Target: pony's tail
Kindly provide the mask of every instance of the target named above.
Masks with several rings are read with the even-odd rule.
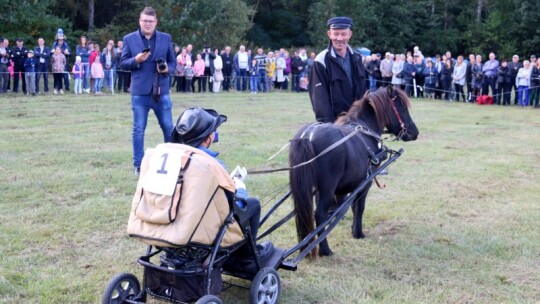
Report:
[[[312,145],[309,139],[295,138],[291,142],[289,156],[289,160],[291,168],[289,175],[291,192],[294,201],[294,205],[297,235],[300,242],[310,233],[314,230],[314,223],[313,200],[314,190],[316,186],[316,172],[314,163],[300,166],[292,170],[292,167],[310,160],[316,156]],[[317,246],[310,253],[309,258],[312,260],[317,257]]]

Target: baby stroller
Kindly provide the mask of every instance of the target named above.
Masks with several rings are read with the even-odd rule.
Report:
[[[141,175],[133,201],[128,226],[128,234],[148,244],[146,253],[136,261],[144,267],[142,286],[135,275],[128,273],[119,273],[110,280],[102,296],[102,303],[145,303],[148,296],[174,303],[222,303],[218,296],[223,289],[233,285],[222,281],[222,274],[250,281],[249,303],[278,303],[281,290],[280,277],[276,270],[282,264],[284,250],[275,247],[269,242],[257,245],[249,226],[249,219],[245,208],[235,202],[230,193],[234,193],[234,186],[227,173],[216,160],[199,150],[188,146],[176,144],[161,144],[145,153],[141,170]],[[165,193],[164,186],[173,184],[172,192]],[[164,172],[171,176],[160,179],[156,177]],[[173,159],[180,160],[173,164]],[[173,183],[168,180],[174,178]]]

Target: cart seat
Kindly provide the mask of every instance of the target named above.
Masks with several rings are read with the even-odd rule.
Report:
[[[138,239],[147,244],[162,247],[181,247],[190,244],[195,244],[211,246],[221,227],[225,225],[231,212],[231,204],[226,193],[234,193],[235,189],[234,183],[220,163],[203,151],[186,145],[166,143],[158,145],[155,149],[148,149],[145,153],[141,167],[141,173],[133,200],[127,231],[130,236]],[[244,235],[238,223],[234,221],[229,226],[220,245],[224,247],[229,247],[244,240]]]

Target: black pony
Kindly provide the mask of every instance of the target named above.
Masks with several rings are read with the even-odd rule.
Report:
[[[406,141],[416,140],[419,132],[408,111],[410,104],[406,95],[400,90],[394,90],[389,87],[366,93],[362,99],[354,102],[348,112],[340,116],[334,124],[324,124],[316,123],[305,126],[297,132],[291,142],[289,157],[290,167],[299,166],[290,171],[290,184],[296,215],[297,234],[300,240],[304,239],[314,228],[313,197],[317,196],[317,205],[315,213],[315,221],[318,226],[327,219],[331,209],[342,202],[344,198],[366,179],[368,174],[386,154],[382,152],[381,135],[384,129],[393,134],[399,139]],[[352,233],[354,238],[363,238],[362,225],[362,217],[365,205],[365,200],[370,187],[369,185],[356,199],[352,205],[353,215]],[[333,255],[325,238],[320,244],[319,256]],[[310,254],[311,259],[316,257],[316,247]]]

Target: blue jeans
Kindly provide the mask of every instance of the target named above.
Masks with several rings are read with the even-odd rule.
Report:
[[[83,63],[84,73],[83,78],[84,76],[83,83],[83,88],[85,89],[89,89],[89,80],[91,76],[90,70],[90,66],[89,63]]]
[[[377,87],[377,81],[376,77],[370,75],[368,76],[369,82],[369,87],[370,91],[376,91]]]
[[[95,78],[94,81],[94,91],[97,92],[95,93],[100,92],[101,86],[102,86],[102,82],[103,78]]]
[[[263,70],[259,70],[258,73],[259,81],[259,85],[262,86],[262,90],[258,90],[264,92],[268,91],[267,90],[266,79],[266,71],[265,69]]]
[[[148,115],[150,108],[154,111],[164,136],[164,142],[170,142],[172,132],[174,127],[172,120],[172,103],[169,94],[161,95],[159,102],[155,101],[152,95],[139,95],[131,96],[132,109],[133,113],[132,141],[133,153],[133,166],[140,169],[142,159],[144,155],[144,136],[147,123]]]
[[[105,69],[104,72],[105,75],[104,84],[105,87],[111,89],[111,91],[113,91],[114,85],[114,81],[115,69],[113,68],[111,69]]]
[[[524,107],[528,106],[529,96],[529,87],[527,86],[520,86],[522,85],[518,86],[518,101],[520,106]]]
[[[36,67],[36,82],[35,80],[36,88],[36,92],[39,92],[39,82],[42,76],[43,76],[44,82],[44,92],[48,92],[49,91],[48,82],[48,67],[47,65],[46,67],[44,63],[37,63],[35,67]],[[0,92],[2,88],[0,86]]]
[[[258,76],[254,75],[251,75],[250,80],[250,88],[251,92],[257,92],[258,88],[259,80]]]

